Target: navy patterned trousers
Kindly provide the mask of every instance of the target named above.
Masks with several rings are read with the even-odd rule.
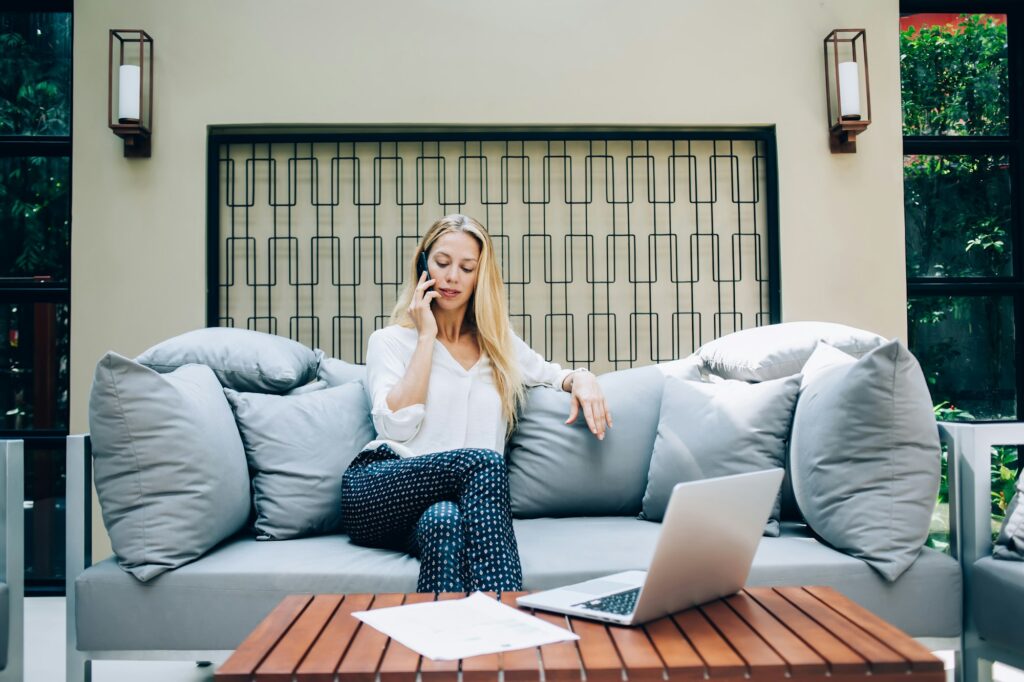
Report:
[[[417,588],[418,592],[518,591],[522,586],[522,572],[511,518],[507,472],[503,454],[488,449],[458,449],[403,459],[384,443],[378,448],[361,452],[346,471],[342,481],[342,512],[345,529],[355,544],[405,551],[420,559],[421,565]]]

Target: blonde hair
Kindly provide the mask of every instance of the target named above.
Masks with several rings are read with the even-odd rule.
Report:
[[[415,327],[408,312],[418,280],[417,263],[421,253],[428,254],[436,241],[443,235],[454,232],[463,232],[475,238],[480,246],[477,282],[468,306],[466,319],[475,331],[480,348],[490,359],[495,384],[507,423],[506,438],[511,434],[517,421],[518,408],[524,397],[525,392],[514,349],[505,298],[503,281],[489,234],[479,221],[461,214],[451,214],[438,219],[426,232],[410,260],[406,281],[391,315],[391,323],[410,328]]]

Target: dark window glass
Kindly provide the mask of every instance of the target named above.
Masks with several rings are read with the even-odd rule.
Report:
[[[918,296],[909,298],[909,346],[920,362],[930,390],[933,403],[956,409],[955,417],[961,419],[1016,419],[1016,411],[1014,333],[1013,299],[1009,296]]]
[[[901,17],[901,74],[904,135],[1008,135],[1008,72],[1006,15],[972,14],[918,14]]]
[[[36,581],[53,581],[63,578],[65,574],[64,530],[66,501],[65,450],[63,443],[56,445],[26,441],[25,449],[25,579]]]
[[[70,127],[71,78],[71,15],[67,13],[47,13],[8,12],[0,14],[0,135],[69,135]]]
[[[907,272],[909,277],[968,277],[1012,275],[1012,260],[1010,174],[1008,158],[1004,156],[932,155],[909,155],[904,158],[904,193],[906,228]]]
[[[0,287],[5,283],[4,278],[46,278],[55,282],[67,282],[70,255],[69,236],[70,206],[70,165],[67,157],[0,157],[0,245]]]
[[[67,429],[68,419],[69,317],[67,304],[43,303],[0,304],[0,409],[3,415],[2,429],[21,431],[47,429]]]

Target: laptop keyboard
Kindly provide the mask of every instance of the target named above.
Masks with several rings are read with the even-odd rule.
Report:
[[[575,606],[591,610],[605,612],[622,615],[627,615],[633,612],[640,592],[640,587],[617,593],[600,598],[580,603]]]

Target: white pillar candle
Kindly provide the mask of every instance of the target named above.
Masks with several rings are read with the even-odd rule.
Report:
[[[859,118],[861,113],[860,107],[859,80],[858,66],[856,62],[851,61],[839,63],[839,86],[841,98],[841,117]]]
[[[140,102],[140,67],[136,65],[120,65],[119,70],[119,86],[118,119],[122,122],[137,122],[140,118],[139,106]]]

